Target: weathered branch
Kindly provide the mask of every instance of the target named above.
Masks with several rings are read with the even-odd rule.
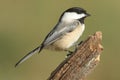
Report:
[[[49,80],[83,80],[90,71],[92,71],[99,62],[100,60],[100,54],[103,49],[102,44],[101,46],[102,34],[101,32],[96,32],[94,35],[90,36],[78,46],[78,48],[67,58],[53,71],[48,79]]]

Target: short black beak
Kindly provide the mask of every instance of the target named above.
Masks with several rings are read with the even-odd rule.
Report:
[[[86,13],[86,17],[92,16],[90,14]]]

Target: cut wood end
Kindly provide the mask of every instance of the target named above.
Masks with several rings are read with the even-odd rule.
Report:
[[[95,35],[98,39],[102,40],[102,32],[101,31],[97,31],[95,34]]]
[[[96,61],[100,61],[100,56],[99,54],[95,60]]]
[[[104,49],[102,45],[100,43],[98,46],[101,51]]]
[[[90,40],[91,38],[90,42],[90,46],[89,47],[91,51],[97,50],[97,51],[101,52],[103,50],[103,46],[101,45],[102,37],[102,32],[101,31],[97,31],[95,34],[90,36]]]

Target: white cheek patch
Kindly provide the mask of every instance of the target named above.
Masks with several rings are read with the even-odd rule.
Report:
[[[78,14],[74,12],[67,12],[63,15],[62,20],[63,21],[69,21],[77,19],[80,19],[86,16],[84,13]]]
[[[79,19],[84,17],[87,16],[83,13],[81,14],[79,14]]]

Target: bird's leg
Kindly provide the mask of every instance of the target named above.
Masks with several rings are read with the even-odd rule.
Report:
[[[66,58],[70,56],[73,52],[74,51],[66,50],[64,50],[68,52],[67,53]]]
[[[84,42],[82,41],[77,45],[82,45],[80,44]]]
[[[67,57],[71,55],[73,52],[74,51],[68,51],[70,50],[66,51],[69,53],[66,55]]]
[[[68,52],[67,53],[66,58],[70,56],[72,53],[76,51],[78,47],[83,41],[82,40],[79,44],[75,43],[74,45],[75,47],[74,51],[66,50],[64,50]]]
[[[79,45],[82,45],[80,44],[84,42],[82,40],[79,44],[75,44],[75,50],[73,51],[76,51]]]
[[[75,49],[84,42],[82,41],[81,41],[77,44],[76,42],[75,45]]]

